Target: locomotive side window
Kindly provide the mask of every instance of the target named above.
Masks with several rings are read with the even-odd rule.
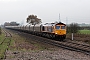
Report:
[[[56,26],[56,29],[60,29],[60,26]]]
[[[43,25],[42,30],[43,32],[45,29]]]
[[[61,26],[61,29],[65,29],[65,26]]]

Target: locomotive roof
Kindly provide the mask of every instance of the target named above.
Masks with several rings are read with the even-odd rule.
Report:
[[[45,23],[47,24],[43,24],[43,26],[53,26],[57,23]]]
[[[60,22],[55,25],[67,25],[61,22]]]
[[[47,23],[42,25],[45,26],[50,26],[61,25],[67,25],[61,22],[58,23]]]

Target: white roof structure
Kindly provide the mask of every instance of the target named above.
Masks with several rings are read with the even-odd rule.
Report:
[[[43,24],[43,26],[55,26],[56,23],[45,23],[47,24]]]

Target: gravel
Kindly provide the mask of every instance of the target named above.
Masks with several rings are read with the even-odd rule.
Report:
[[[30,49],[27,51],[21,51],[15,50],[17,51],[8,50],[6,53],[6,59],[4,60],[90,60],[90,56],[88,55],[86,55],[83,53],[72,51],[61,48],[59,48],[51,47],[53,49],[47,50],[37,50],[33,51],[35,50],[30,50]],[[29,43],[29,47],[27,42],[26,44],[22,43],[21,45],[19,41],[20,47],[26,48],[24,47],[27,47],[32,48],[30,47],[34,45],[30,44]],[[46,46],[48,46],[47,44]],[[17,41],[18,41],[18,40],[17,39]],[[43,45],[44,45],[44,44],[43,43]],[[26,46],[23,46],[24,45]],[[18,47],[19,47],[19,46],[18,45]],[[50,47],[49,47],[49,48],[50,48]]]
[[[28,52],[20,51],[7,51],[6,54],[6,59],[4,60],[90,60],[90,56],[88,55],[86,55],[82,53],[73,51],[67,50],[60,48],[58,50],[52,51],[48,50],[38,51],[26,51]]]

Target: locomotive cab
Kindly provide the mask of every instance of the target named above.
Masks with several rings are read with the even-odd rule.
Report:
[[[66,25],[62,23],[59,23],[55,25],[55,32],[54,30],[55,34],[60,35],[66,35]]]

